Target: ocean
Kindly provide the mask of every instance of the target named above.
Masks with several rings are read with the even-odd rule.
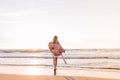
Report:
[[[65,64],[61,56],[58,57],[58,68],[62,68],[66,67],[64,68],[80,69],[84,68],[85,69],[107,69],[116,70],[120,70],[120,49],[69,49],[64,53],[63,54],[63,55],[67,63],[68,64]],[[21,52],[11,53],[5,53],[1,52],[0,55],[0,66],[20,66],[24,67],[25,65],[25,67],[29,66],[27,67],[34,66],[43,67],[52,68],[53,66],[53,61],[51,53],[49,51],[48,49],[48,51],[44,51],[36,53],[25,53]]]

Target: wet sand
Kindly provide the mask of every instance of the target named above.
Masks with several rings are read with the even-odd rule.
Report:
[[[110,70],[101,70],[85,69],[80,69],[64,68],[58,68],[57,71],[57,75],[55,76],[53,76],[53,68],[33,67],[23,67],[25,66],[21,67],[23,66],[19,67],[21,66],[16,67],[12,66],[13,67],[9,66],[1,66],[0,69],[0,80],[120,80],[120,71]]]
[[[40,75],[22,75],[8,74],[0,74],[0,80],[112,80],[112,79],[98,78],[85,77],[75,76],[54,76],[42,75],[44,76]]]

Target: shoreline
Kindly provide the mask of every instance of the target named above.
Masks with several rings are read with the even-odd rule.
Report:
[[[62,68],[58,67],[57,70],[57,76],[63,76],[61,77],[66,76],[74,76],[72,77],[76,76],[80,78],[81,77],[96,78],[102,78],[104,79],[103,80],[104,80],[108,79],[109,80],[120,80],[120,71],[118,70],[109,70],[103,69],[105,70],[96,69],[92,70],[94,69],[82,69],[66,68]],[[52,77],[52,79],[45,79],[48,80],[52,80],[53,78],[53,68],[49,67],[51,68],[42,67],[38,67],[37,66],[35,67],[36,66],[32,67],[14,66],[0,66],[0,78],[2,77],[1,75],[6,76],[10,76],[11,74],[14,78],[15,75],[18,75],[18,77],[22,75],[22,76],[26,77],[24,76],[33,76],[31,77],[36,76],[41,76],[39,77],[45,76]],[[95,79],[97,80],[102,80],[100,79]],[[1,79],[0,80],[4,80],[5,79]],[[94,79],[90,79],[93,80],[94,80]],[[87,80],[86,78],[85,80]]]
[[[111,79],[103,78],[89,77],[73,76],[57,76],[43,75],[38,75],[40,76],[36,75],[23,75],[9,74],[0,74],[0,79],[3,80],[113,80]]]

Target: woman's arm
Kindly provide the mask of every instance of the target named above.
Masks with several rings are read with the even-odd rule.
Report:
[[[52,43],[51,41],[48,45],[50,51],[53,53],[54,48]]]
[[[60,47],[60,52],[64,52],[65,54],[65,51],[61,45],[62,44],[58,43]]]

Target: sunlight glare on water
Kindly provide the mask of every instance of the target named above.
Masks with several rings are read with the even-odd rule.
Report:
[[[44,74],[42,73],[44,72],[42,68],[32,67],[28,67],[27,69],[26,67],[25,74],[32,75]]]
[[[29,59],[29,64],[34,64],[32,65],[37,64],[41,64],[42,62],[40,60],[36,59],[31,59],[30,61]]]

